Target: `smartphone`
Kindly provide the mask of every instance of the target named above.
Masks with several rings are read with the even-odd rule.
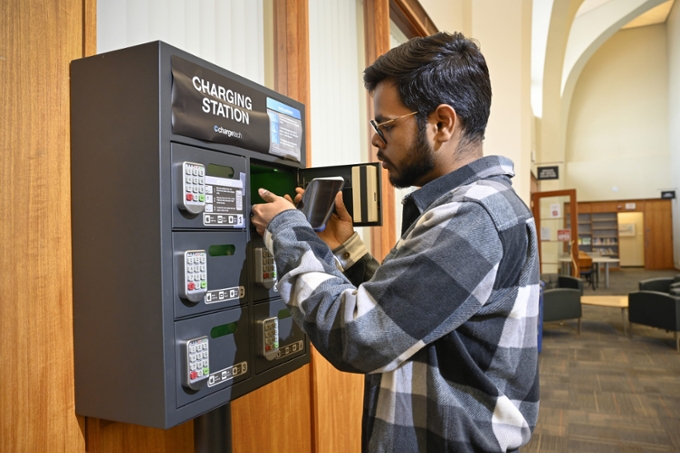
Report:
[[[303,212],[313,229],[318,232],[324,230],[329,219],[334,209],[334,204],[337,193],[343,189],[345,183],[343,177],[327,177],[325,178],[315,178],[310,181],[306,188],[301,200],[296,207]]]

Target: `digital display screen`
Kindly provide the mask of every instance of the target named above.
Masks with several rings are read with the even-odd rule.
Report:
[[[233,179],[235,171],[232,167],[219,165],[215,164],[208,164],[206,168],[206,175],[209,176],[224,178],[229,178]]]
[[[213,257],[220,256],[229,256],[234,255],[235,251],[235,246],[226,244],[224,245],[213,245],[209,247],[208,251],[209,255]]]
[[[234,334],[237,329],[237,322],[230,323],[218,326],[212,328],[210,334],[211,338],[215,339],[227,335]]]

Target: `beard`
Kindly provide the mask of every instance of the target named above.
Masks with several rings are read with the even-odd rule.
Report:
[[[434,169],[434,152],[427,139],[424,127],[418,134],[414,142],[409,149],[407,155],[396,165],[392,166],[400,172],[397,174],[388,173],[388,178],[391,184],[397,188],[406,188],[416,185],[426,175]]]

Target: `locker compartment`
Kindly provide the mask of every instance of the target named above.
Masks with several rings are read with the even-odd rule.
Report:
[[[251,160],[250,171],[250,196],[251,204],[256,204],[264,202],[258,193],[258,188],[264,188],[280,196],[287,194],[294,200],[296,187],[306,187],[313,178],[336,177],[342,177],[345,182],[343,190],[343,201],[354,222],[354,226],[382,226],[381,191],[381,174],[380,164],[374,163],[314,168],[281,168]]]
[[[174,288],[174,301],[175,319],[217,310],[245,303],[247,288],[246,253],[247,233],[234,231],[230,232],[205,231],[201,232],[173,232],[174,268],[175,281]],[[200,291],[193,288],[203,285]]]
[[[249,218],[246,212],[245,188],[247,188],[246,161],[244,157],[188,146],[172,142],[171,147],[172,163],[173,199],[172,228],[216,228],[245,229]]]
[[[252,333],[256,338],[250,343],[256,347],[254,363],[255,373],[258,374],[288,361],[305,353],[306,336],[294,321],[289,310],[285,304],[281,299],[275,299],[254,305],[253,312],[255,322]],[[278,321],[278,350],[273,359],[269,360],[265,357],[265,351],[261,351],[261,342],[257,337],[261,335],[261,324],[256,321],[268,319],[276,317]]]
[[[250,337],[248,312],[246,307],[238,307],[211,314],[175,322],[176,356],[177,371],[176,375],[178,408],[220,391],[249,378],[251,374],[251,368],[248,362]],[[192,384],[193,389],[187,385],[187,376],[199,369],[207,372]],[[187,345],[194,346],[201,342],[208,347],[199,351],[187,350]],[[207,352],[207,357],[191,357],[192,354],[199,355]],[[228,402],[231,398],[226,394],[223,402]]]

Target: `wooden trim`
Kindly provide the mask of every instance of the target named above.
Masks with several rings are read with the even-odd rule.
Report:
[[[421,36],[428,36],[438,32],[437,28],[418,0],[392,0],[390,3],[390,17],[395,24],[410,38]]]
[[[390,15],[390,0],[364,0],[364,22],[366,66],[370,65],[381,55],[390,50],[390,25],[389,21]],[[387,172],[382,169],[382,201],[383,223],[382,228],[371,228],[371,252],[379,261],[386,256],[396,242],[396,218],[394,209],[395,201],[395,192],[389,181]],[[370,142],[373,132],[369,128],[369,158],[371,162],[377,162],[377,151]],[[374,118],[373,98],[367,92],[367,118]]]
[[[308,12],[308,0],[277,0],[273,2],[274,14],[274,46],[276,50],[274,58],[275,74],[275,90],[304,104],[306,108],[305,138],[306,144],[306,162],[308,167],[312,165],[311,154],[311,118],[310,95],[309,33]]]
[[[97,38],[97,7],[96,0],[83,0],[83,57],[91,56],[96,54]]]
[[[572,245],[571,249],[572,255],[572,276],[579,277],[578,260],[578,205],[575,189],[562,190],[543,192],[537,192],[532,195],[532,212],[533,212],[537,235],[539,256],[539,272],[542,273],[541,262],[542,264],[542,257],[540,231],[541,226],[540,203],[541,198],[569,196],[569,208],[571,220],[571,229]]]
[[[379,56],[390,50],[390,18],[410,38],[418,36],[428,36],[438,31],[436,27],[423,8],[417,0],[364,0],[364,31],[366,66],[370,66]],[[382,182],[382,199],[383,227],[371,229],[371,253],[379,260],[385,257],[396,243],[397,239],[396,230],[395,199],[395,192],[389,181],[387,172],[383,169]],[[370,162],[377,162],[377,150],[373,148],[371,141],[374,132],[369,128],[369,138]],[[371,119],[374,115],[373,100],[369,93],[367,97],[367,117]]]

